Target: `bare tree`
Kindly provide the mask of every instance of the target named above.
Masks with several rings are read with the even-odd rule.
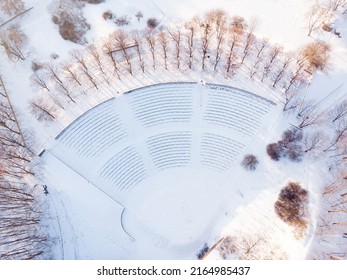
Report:
[[[272,47],[268,56],[265,56],[269,59],[267,63],[265,64],[261,80],[263,82],[265,78],[266,77],[267,77],[272,70],[272,65],[273,67],[274,62],[282,52],[282,46],[276,45],[273,47]]]
[[[24,3],[22,0],[2,0],[0,4],[0,9],[6,14],[11,16],[12,15],[17,15],[24,11],[25,8]]]
[[[334,107],[329,113],[329,114],[332,119],[332,121],[333,123],[337,121],[346,116],[347,116],[347,100],[344,100],[344,101]]]
[[[218,9],[209,12],[206,17],[210,19],[211,20],[207,20],[213,24],[215,32],[215,54],[214,71],[216,70],[221,58],[223,51],[223,47],[225,40],[225,34],[227,30],[227,14],[224,10]]]
[[[267,38],[264,38],[260,40],[256,45],[256,49],[257,53],[256,57],[258,58],[263,55],[263,53],[269,45],[269,42]]]
[[[333,15],[335,13],[340,9],[346,7],[347,3],[347,1],[345,0],[329,0],[327,4],[326,11],[327,14],[329,14],[329,13]]]
[[[133,75],[133,73],[131,61],[131,57],[129,53],[128,54],[128,49],[130,46],[130,41],[129,34],[126,32],[120,29],[111,34],[111,37],[115,44],[116,51],[120,51],[122,54],[122,56],[125,60],[127,65],[127,69],[130,74]]]
[[[4,49],[9,59],[14,60],[24,60],[26,59],[25,48],[27,40],[27,36],[20,30],[18,25],[11,25],[9,28],[3,31],[0,31],[0,44]]]
[[[209,16],[206,16],[203,23],[201,24],[200,29],[200,36],[202,51],[202,59],[201,64],[202,70],[205,70],[205,60],[206,60],[209,49],[210,44],[213,33],[212,24],[213,24],[208,17]]]
[[[36,117],[38,121],[52,121],[56,118],[55,115],[56,111],[55,107],[46,100],[40,97],[41,98],[36,98],[30,101],[30,109],[32,114]]]
[[[306,59],[304,54],[301,52],[296,56],[295,63],[296,70],[291,73],[290,73],[289,77],[290,79],[286,87],[285,88],[285,92],[288,92],[294,84],[300,84],[305,81],[305,71],[307,71],[305,68],[306,64],[305,63]]]
[[[74,103],[75,103],[75,101],[71,94],[71,93],[63,81],[61,77],[60,79],[59,73],[57,69],[54,65],[47,64],[45,67],[46,70],[48,74],[51,78],[57,85],[59,90],[61,90],[64,95],[68,97],[68,99]]]
[[[91,82],[91,83],[97,90],[99,89],[98,86],[97,82],[93,76],[93,73],[90,71],[85,58],[81,52],[77,50],[75,50],[71,52],[71,55],[75,60],[79,66],[80,69],[87,79],[87,80]]]
[[[0,259],[7,260],[24,260],[35,259],[41,256],[45,252],[47,245],[45,236],[37,230],[40,228],[40,217],[42,214],[38,206],[38,202],[35,197],[31,192],[31,187],[20,181],[16,180],[15,182],[7,177],[0,176],[0,210],[1,214],[0,225]]]
[[[198,17],[194,17],[193,19],[185,24],[185,27],[188,31],[185,36],[186,36],[186,40],[188,48],[188,66],[191,70],[194,59],[195,41],[195,37],[198,29],[200,25],[200,20]]]
[[[145,37],[147,44],[149,48],[150,52],[152,56],[152,63],[153,69],[156,69],[156,60],[155,56],[156,50],[156,37],[154,32],[153,29],[148,29],[146,32]]]
[[[171,38],[174,44],[174,51],[175,55],[178,69],[180,68],[180,57],[181,43],[182,37],[181,28],[182,27],[178,26],[174,28],[176,29],[169,29],[168,31]]]
[[[228,48],[226,68],[227,73],[229,73],[232,67],[233,61],[237,60],[236,59],[236,53],[235,49],[240,45],[241,41],[241,37],[239,33],[235,28],[231,27],[229,30],[228,34],[229,36],[228,44],[229,48]]]
[[[291,62],[293,57],[291,53],[287,53],[284,58],[284,62],[283,60],[282,65],[278,72],[275,76],[275,78],[272,86],[275,87],[277,83],[281,80],[285,73],[285,72],[289,66]]]
[[[315,132],[308,134],[304,137],[304,142],[303,140],[304,146],[304,153],[312,152],[320,150],[322,150],[322,148],[326,142],[327,140],[327,136],[321,131],[315,131]]]
[[[118,79],[121,79],[120,74],[120,73],[117,60],[113,53],[114,53],[114,47],[110,40],[107,40],[103,45],[103,51],[109,59],[111,61],[114,73],[117,75]]]
[[[323,121],[322,116],[323,118],[323,113],[316,110],[315,105],[314,107],[310,101],[307,101],[306,104],[303,105],[298,115],[299,116],[301,117],[301,121],[298,126],[300,128],[321,124]]]
[[[322,6],[318,3],[315,3],[310,9],[308,13],[307,14],[307,27],[308,31],[307,36],[310,36],[313,31],[320,27],[324,20],[326,12]]]
[[[222,25],[218,27],[216,33],[216,46],[215,50],[216,50],[214,67],[214,71],[216,70],[219,63],[221,59],[223,52],[223,46],[225,41],[225,37],[226,29],[225,25]]]
[[[162,49],[164,60],[165,69],[168,69],[168,63],[167,65],[168,56],[169,46],[169,42],[168,37],[165,31],[162,29],[159,34],[158,37],[159,44],[160,44]],[[178,51],[178,68],[179,66],[179,49]]]
[[[347,132],[347,119],[343,118],[344,119],[339,119],[335,125],[335,135],[331,144],[331,145],[324,150],[325,152],[335,150],[339,148],[339,144],[343,143],[344,144],[346,144]],[[343,145],[342,146],[342,148],[345,148]]]
[[[288,111],[294,109],[299,105],[299,101],[297,97],[297,91],[295,90],[288,90],[284,92],[285,98],[283,109],[283,111]]]
[[[107,76],[103,61],[102,62],[102,57],[99,52],[95,45],[91,45],[87,47],[87,51],[93,60],[97,68],[102,75],[106,83],[110,84],[110,83]]]
[[[41,89],[45,90],[49,92],[50,90],[47,79],[46,75],[43,75],[45,74],[35,72],[32,76],[31,78],[33,85],[40,89]]]
[[[68,80],[76,85],[80,86],[81,88],[83,82],[80,78],[78,74],[74,68],[73,65],[65,64],[64,65],[63,63],[62,68],[65,73]]]
[[[254,47],[255,41],[256,43],[256,38],[254,34],[254,32],[258,24],[258,20],[254,18],[253,18],[250,23],[248,28],[246,38],[244,44],[243,53],[240,64],[243,64],[246,58],[252,51]]]
[[[23,146],[23,147],[27,148],[27,146],[21,125],[19,124],[16,113],[12,105],[12,103],[8,92],[6,88],[3,80],[0,74],[0,86],[1,90],[0,92],[0,96],[4,101],[4,103],[1,99],[1,104],[4,104],[1,109],[1,117],[5,116],[5,118],[1,119],[0,122],[0,127],[8,128],[11,132],[16,132],[17,135],[20,136],[20,140]]]
[[[139,64],[142,71],[144,74],[145,68],[145,67],[143,55],[144,51],[143,42],[143,33],[137,30],[135,30],[131,32],[131,37],[134,42],[138,59]]]

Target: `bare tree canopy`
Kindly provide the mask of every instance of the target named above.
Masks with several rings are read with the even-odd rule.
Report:
[[[0,30],[0,44],[4,49],[9,59],[14,60],[25,60],[26,56],[25,49],[27,41],[27,37],[20,29],[18,25],[11,25],[11,26],[4,30]]]
[[[0,10],[1,10],[6,14],[11,16],[20,14],[20,13],[24,11],[25,8],[24,3],[22,0],[2,0],[0,3]]]

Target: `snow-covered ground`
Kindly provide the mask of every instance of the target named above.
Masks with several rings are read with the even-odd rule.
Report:
[[[90,106],[60,118],[60,122],[50,127],[37,122],[28,111],[28,100],[36,94],[30,82],[31,61],[65,63],[72,49],[83,49],[82,46],[63,40],[51,20],[51,1],[27,0],[25,6],[35,8],[17,21],[29,39],[28,59],[23,62],[2,61],[0,69],[15,105],[23,114],[22,121],[38,135],[39,150],[45,150],[40,159],[42,168],[40,182],[49,186],[47,201],[51,215],[54,243],[52,257],[58,259],[194,259],[206,242],[210,247],[226,235],[259,235],[279,254],[288,259],[305,259],[310,249],[317,223],[323,181],[317,175],[322,170],[319,162],[315,165],[312,158],[306,158],[299,164],[286,161],[278,163],[270,160],[266,153],[266,145],[279,139],[283,131],[296,121],[293,117],[282,113],[280,92],[245,77],[230,79],[209,73],[174,71],[168,73],[152,71],[116,83],[117,93],[110,88],[104,96],[94,98],[90,104],[99,105],[88,111]],[[97,5],[87,4],[82,11],[92,28],[86,34],[87,42],[99,45],[116,28],[113,22],[103,20],[102,13],[109,9],[118,16],[128,15],[132,22],[125,30],[145,28],[147,18],[157,17],[163,25],[180,23],[214,8],[222,8],[232,15],[258,19],[259,24],[255,32],[257,36],[268,38],[272,44],[282,44],[287,51],[296,50],[306,43],[323,38],[332,45],[332,60],[326,72],[315,75],[306,93],[306,99],[314,99],[318,105],[327,108],[346,98],[347,58],[347,19],[341,16],[335,25],[343,38],[319,30],[311,36],[307,36],[307,13],[314,0],[221,0],[215,1],[201,0],[179,1],[139,0],[106,1]],[[303,238],[296,238],[291,228],[279,219],[274,210],[274,205],[280,191],[289,181],[300,182],[310,193],[310,221],[307,233]],[[271,101],[266,101],[247,93],[243,102],[228,100],[231,94],[226,87],[220,91],[227,97],[221,101],[213,93],[216,89],[210,84],[222,84],[251,92]],[[240,165],[243,156],[249,153],[256,155],[260,162],[256,172],[245,171]],[[248,117],[236,117],[223,108],[223,103],[240,109],[238,116],[247,113]],[[140,10],[145,17],[139,21],[133,16]],[[144,86],[167,82],[168,84],[135,90]],[[221,258],[217,250],[208,256],[214,259]],[[58,54],[58,59],[52,59],[52,54]],[[172,84],[178,81],[192,84]]]

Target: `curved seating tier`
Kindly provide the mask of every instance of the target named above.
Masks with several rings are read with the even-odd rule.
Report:
[[[186,166],[189,162],[191,158],[192,136],[191,132],[175,132],[173,133],[166,133],[160,134],[153,136],[148,139],[147,144],[150,154],[154,164],[157,168],[162,169],[176,167],[182,167]]]
[[[148,175],[143,162],[140,155],[136,151],[133,147],[127,147],[112,157],[103,165],[101,167],[98,173],[99,177],[105,181],[112,184],[112,185],[120,190],[127,189],[132,187],[144,179]]]
[[[114,107],[113,99],[112,99],[94,108],[83,115],[76,121],[63,133],[58,138],[61,143],[74,151],[78,155],[84,157],[93,157],[102,152],[112,145],[127,137],[127,131],[124,125],[120,119],[116,114]]]
[[[200,157],[201,165],[221,172],[225,171],[231,168],[236,158],[239,156],[240,152],[244,147],[242,143],[220,135],[210,133],[206,133],[202,135]]]
[[[216,86],[209,87],[209,89],[207,105],[203,113],[203,119],[208,123],[227,127],[237,131],[246,136],[251,136],[255,133],[261,122],[264,115],[267,114],[274,104],[270,101],[258,96],[239,90]]]
[[[140,123],[146,127],[172,122],[189,122],[193,116],[193,105],[192,92],[193,84],[183,83],[175,83],[171,84],[168,84],[156,86],[155,87],[151,86],[133,91],[129,95],[129,103],[135,117]]]

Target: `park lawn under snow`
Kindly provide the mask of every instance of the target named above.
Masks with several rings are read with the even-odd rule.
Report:
[[[279,163],[272,162],[266,154],[266,146],[269,142],[278,140],[284,129],[290,127],[291,119],[280,115],[282,109],[279,104],[242,151],[257,155],[261,161],[256,172],[247,172],[235,161],[234,169],[225,178],[212,171],[201,173],[201,170],[175,168],[161,172],[143,181],[128,197],[126,210],[109,196],[50,154],[49,150],[54,147],[54,139],[58,132],[76,117],[66,116],[66,121],[59,127],[43,127],[31,118],[28,126],[34,127],[40,136],[38,140],[47,151],[42,158],[44,165],[42,182],[49,186],[49,194],[46,198],[53,217],[52,223],[57,242],[52,256],[59,259],[189,259],[194,258],[205,242],[210,246],[226,235],[240,235],[259,234],[292,259],[305,259],[315,225],[315,207],[311,207],[311,217],[308,236],[302,240],[295,239],[292,230],[276,216],[273,206],[281,189],[289,181],[299,181],[309,190],[311,205],[318,205],[316,194],[321,183],[314,168],[309,158],[299,164],[284,161]],[[145,18],[156,17],[164,24],[183,21],[212,8],[223,8],[232,15],[239,15],[249,19],[256,15],[260,23],[257,34],[268,38],[274,43],[281,43],[288,49],[294,49],[313,39],[306,36],[305,23],[305,13],[313,1],[277,1],[273,0],[261,1],[198,1],[110,1],[97,5],[87,5],[83,11],[92,28],[87,34],[88,41],[97,43],[115,29],[113,24],[103,21],[101,14],[109,8],[117,15],[132,15],[141,10],[145,17],[139,24],[134,17],[129,29],[145,27]],[[66,59],[70,50],[81,47],[61,39],[48,11],[48,1],[28,0],[25,5],[35,8],[21,19],[23,30],[30,39],[32,60],[47,61],[52,53],[60,54],[59,62]],[[347,59],[345,42],[331,35],[334,55],[330,73],[326,76],[315,76],[307,96],[314,98],[319,94],[321,100],[325,96],[332,104],[344,95]],[[166,81],[198,81],[202,79],[212,83],[223,83],[264,95],[268,89],[254,84],[249,79],[227,80],[204,73],[188,77],[176,72],[173,76],[147,77],[139,81],[134,79],[118,86],[125,92],[142,84]],[[23,110],[27,110],[27,101],[32,95],[29,77],[32,73],[30,60],[23,64],[8,64],[4,75],[9,89],[14,95],[14,104]],[[13,73],[19,73],[23,78],[20,83]],[[215,251],[210,258],[221,258]],[[338,87],[339,94],[329,94]],[[340,22],[341,31],[347,24]]]

